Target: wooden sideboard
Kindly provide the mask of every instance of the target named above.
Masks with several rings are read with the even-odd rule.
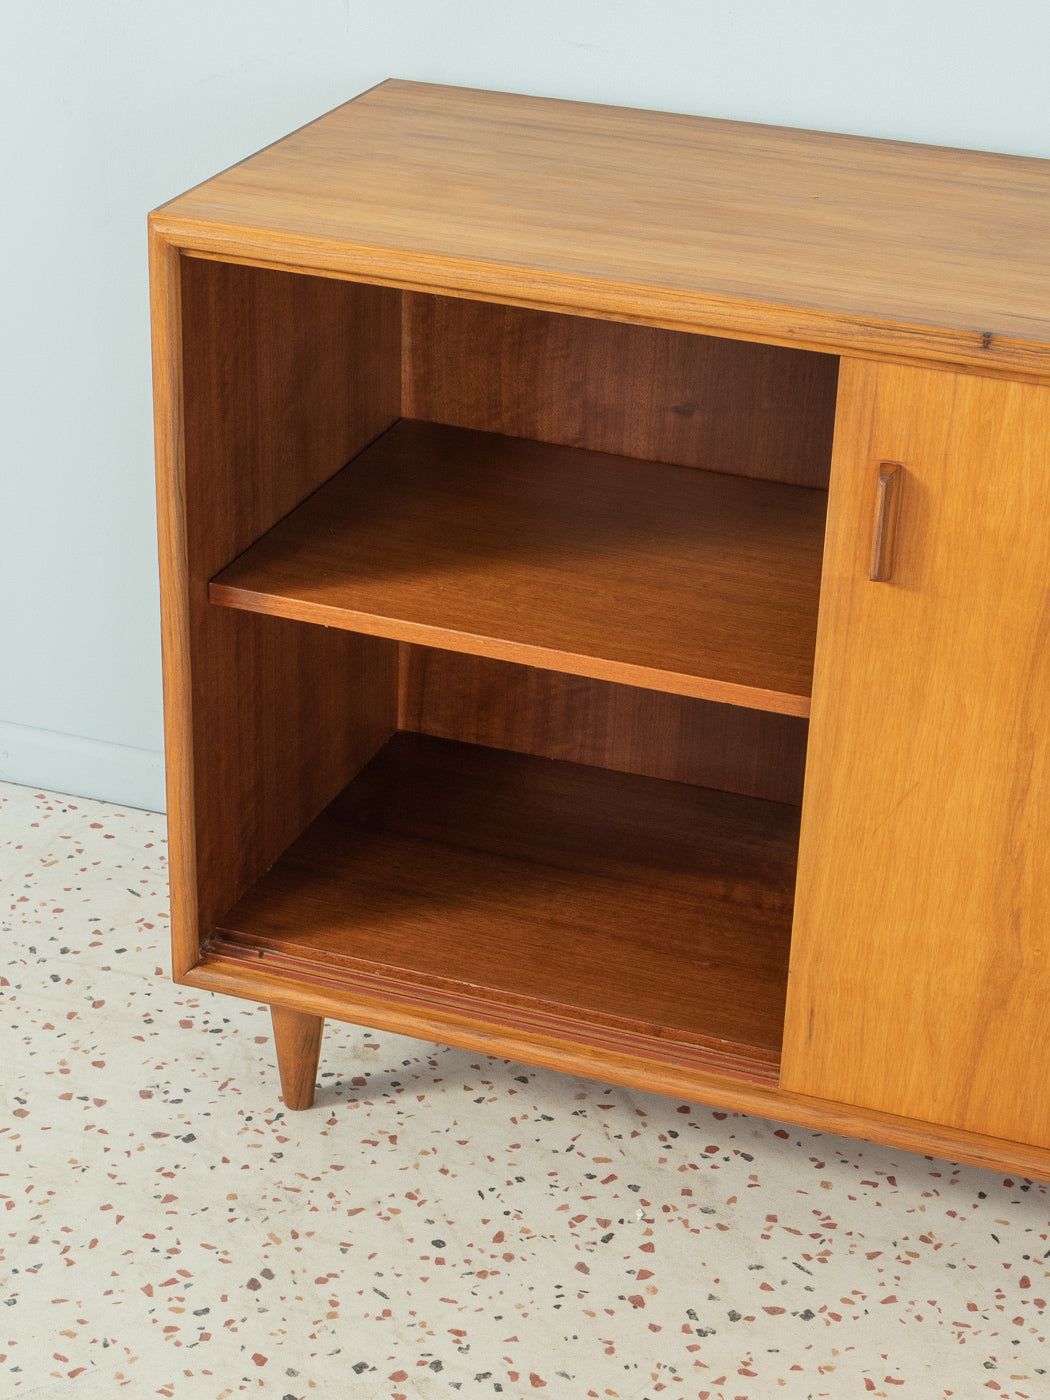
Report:
[[[311,1104],[325,1016],[1050,1180],[1050,162],[390,80],[162,207],[150,219],[175,978],[270,1004],[286,1104]]]

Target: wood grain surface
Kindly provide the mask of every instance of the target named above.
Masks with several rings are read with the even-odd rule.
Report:
[[[172,201],[154,216],[155,228],[174,243],[231,259],[254,260],[497,300],[567,308],[762,339],[1046,375],[1050,369],[1050,270],[1046,254],[1048,161],[396,81],[386,82]]]
[[[404,420],[213,580],[209,594],[215,603],[630,684],[796,715],[808,714],[826,499],[823,492]]]
[[[273,1005],[271,1009],[272,1028],[284,1103],[289,1110],[302,1110],[311,1107],[314,1101],[320,1050],[324,1024],[323,1018],[280,1005]]]
[[[801,804],[808,726],[806,719],[701,700],[451,652],[402,644],[399,727],[410,731],[686,783],[797,805]]]
[[[492,1004],[553,1012],[634,1032],[734,1050],[766,1063],[779,1057],[798,816],[794,807],[404,733],[398,735],[218,925],[219,946],[241,945],[250,957],[287,954],[337,982],[340,968],[357,981],[362,973],[438,990],[447,1009],[464,994]]]
[[[383,429],[397,413],[400,389],[400,304],[395,292],[188,259],[158,250],[165,274],[156,281],[158,488],[160,502],[169,805],[176,970],[196,962],[198,939],[365,762],[396,726],[396,647],[382,642],[214,608],[207,601],[207,579]]]
[[[405,293],[403,329],[403,414],[408,417],[737,475],[823,488],[828,487],[838,359],[829,355],[456,298]]]
[[[1050,390],[959,375],[851,362],[843,365],[844,404],[836,444],[804,813],[784,1074],[785,1088],[1050,1148],[1050,744],[1050,605],[1046,522],[1050,520]],[[880,460],[901,462],[905,471],[891,582],[869,581],[872,516]]]

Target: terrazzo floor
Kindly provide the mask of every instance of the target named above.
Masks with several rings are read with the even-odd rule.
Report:
[[[21,1400],[110,1400],[115,1397],[419,1400],[546,1395],[551,1400],[744,1400],[905,1396],[1050,1400],[1050,1191],[1042,1185],[333,1023],[326,1028],[317,1106],[302,1115],[283,1111],[265,1009],[173,987],[167,977],[164,821],[137,811],[0,784],[0,983],[5,1100],[0,1128],[0,1396]]]

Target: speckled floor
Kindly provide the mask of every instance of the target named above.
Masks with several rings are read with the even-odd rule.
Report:
[[[551,1400],[763,1400],[767,1397],[1011,1397],[1050,1400],[1050,1191],[1031,1183],[337,1024],[327,1026],[317,1107],[301,1115],[282,1110],[265,1009],[177,989],[167,979],[164,819],[0,784],[0,981],[5,1099],[0,1131],[3,1273],[0,1297],[0,1396],[32,1400],[106,1400],[118,1396],[211,1400],[243,1395],[396,1400],[545,1394]]]

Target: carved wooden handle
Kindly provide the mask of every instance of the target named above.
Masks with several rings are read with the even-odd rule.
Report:
[[[889,581],[892,575],[893,553],[905,469],[899,463],[883,462],[879,466],[870,570],[868,575],[872,581]]]

